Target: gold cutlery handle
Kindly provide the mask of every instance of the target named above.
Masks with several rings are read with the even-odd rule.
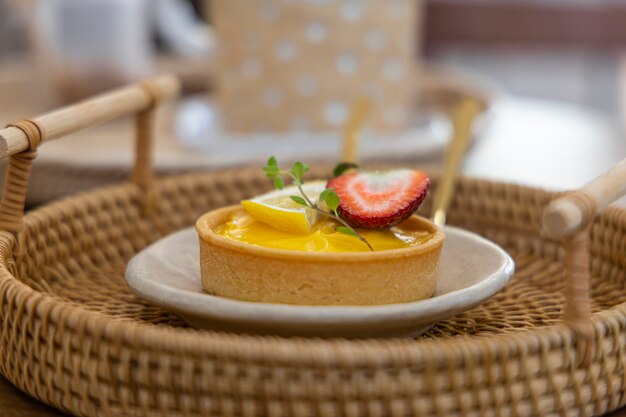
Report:
[[[446,221],[446,214],[452,198],[459,170],[463,157],[471,138],[473,122],[476,117],[481,111],[481,106],[474,100],[464,96],[453,108],[451,112],[451,117],[453,125],[453,133],[452,138],[445,155],[443,172],[440,178],[434,195],[433,210],[433,222],[439,226],[443,226]]]
[[[359,146],[359,135],[365,122],[365,120],[372,106],[371,100],[368,97],[364,96],[358,99],[352,107],[349,119],[344,129],[343,136],[343,146],[341,156],[341,161],[344,162],[359,163],[359,158],[358,152]]]

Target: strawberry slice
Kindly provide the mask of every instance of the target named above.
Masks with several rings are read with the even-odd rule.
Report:
[[[349,173],[342,175],[330,180],[327,184],[327,188],[333,188],[340,198],[340,203],[338,209],[340,216],[353,227],[376,229],[388,228],[398,224],[410,217],[418,208],[426,196],[429,188],[430,182],[426,174],[420,171],[403,169],[389,171]]]

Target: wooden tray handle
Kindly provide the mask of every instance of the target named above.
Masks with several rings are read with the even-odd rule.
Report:
[[[596,216],[610,204],[626,194],[626,159],[625,159],[582,188],[565,194],[552,200],[544,210],[542,217],[543,234],[551,238],[563,240],[565,251],[565,265],[566,283],[565,294],[566,302],[563,315],[564,320],[573,330],[577,337],[580,362],[584,365],[590,363],[593,353],[591,349],[594,333],[592,323],[589,291],[590,279],[590,225]]]
[[[176,97],[180,89],[180,84],[177,78],[170,76],[161,76],[108,92],[35,118],[12,123],[0,131],[0,159],[10,157],[5,180],[4,190],[0,204],[0,229],[16,233],[23,229],[23,221],[25,198],[32,163],[37,154],[37,148],[41,143],[66,136],[72,133],[131,114],[136,114],[136,152],[133,179],[142,192],[145,212],[149,212],[154,206],[152,155],[153,139],[155,131],[155,110],[162,101]]]

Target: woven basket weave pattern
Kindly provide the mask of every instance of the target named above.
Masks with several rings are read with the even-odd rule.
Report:
[[[85,416],[208,416],[413,415],[598,415],[626,403],[625,343],[624,284],[626,280],[626,210],[610,208],[594,223],[592,241],[592,286],[596,349],[590,369],[577,368],[572,334],[560,321],[562,306],[562,251],[558,245],[539,238],[538,213],[552,195],[534,189],[473,180],[461,180],[450,211],[449,222],[478,232],[504,246],[516,258],[517,273],[509,286],[486,304],[454,318],[438,323],[426,336],[417,340],[403,339],[356,341],[289,339],[222,334],[190,329],[175,315],[132,296],[122,278],[127,260],[155,239],[192,224],[201,213],[267,190],[270,184],[257,169],[211,174],[195,174],[159,180],[159,213],[145,219],[141,214],[138,190],[131,184],[108,188],[53,204],[26,215],[25,256],[12,261],[12,235],[0,234],[0,294],[2,298],[0,372],[20,388],[54,406]]]

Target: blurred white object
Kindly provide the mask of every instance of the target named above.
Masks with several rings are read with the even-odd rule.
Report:
[[[36,8],[36,19],[33,23],[37,54],[43,71],[67,99],[72,99],[146,76],[150,71],[152,60],[152,48],[148,4],[147,0],[38,0]]]
[[[262,163],[269,148],[279,159],[294,160],[305,155],[311,159],[335,158],[340,152],[342,130],[320,133],[307,131],[236,133],[225,130],[223,112],[214,100],[208,99],[189,98],[181,100],[174,116],[174,131],[177,138],[189,151],[199,156],[203,154],[208,158],[215,158],[210,164],[220,166],[245,162]],[[410,155],[411,160],[424,160],[437,154],[444,148],[451,134],[451,125],[447,116],[437,111],[433,110],[416,114],[409,128],[394,134],[381,134],[365,129],[361,139],[360,158],[370,160],[389,158],[399,159]]]
[[[161,36],[168,47],[180,55],[192,57],[203,57],[208,55],[214,51],[215,47],[215,37],[212,28],[197,18],[191,5],[188,1],[182,0],[155,0],[155,18],[158,31]]]
[[[188,99],[182,101],[178,107],[174,121],[174,131],[178,139],[187,147],[191,149],[202,149],[208,145],[211,146],[219,145],[212,132],[223,130],[217,125],[219,123],[213,103],[209,103],[205,101],[196,99]]]

